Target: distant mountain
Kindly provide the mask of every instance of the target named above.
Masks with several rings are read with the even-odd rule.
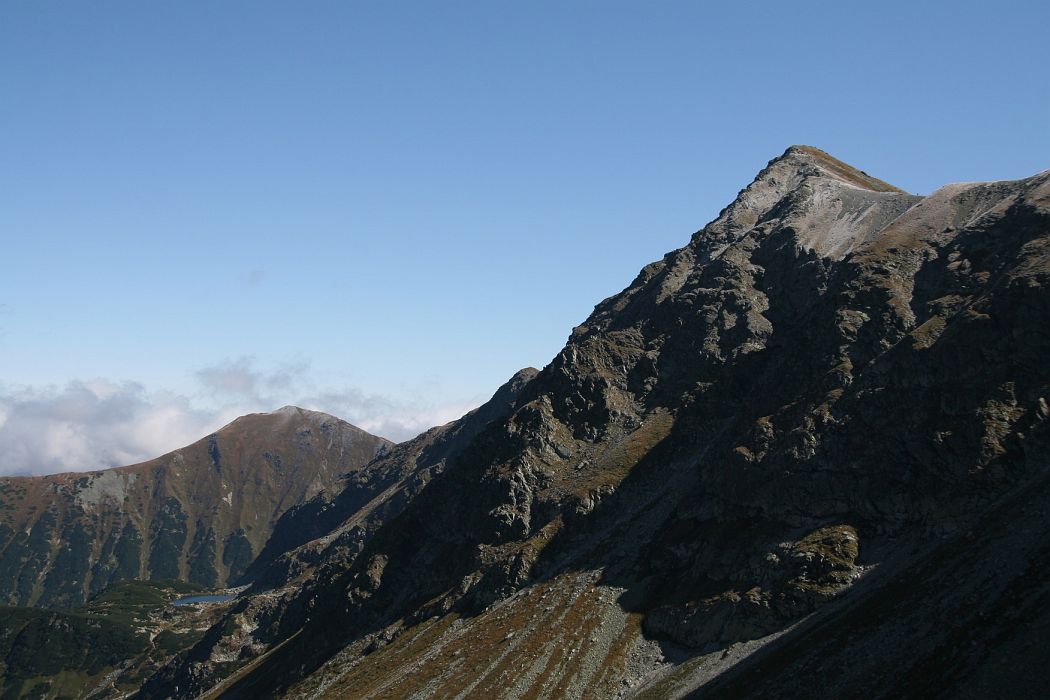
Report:
[[[246,415],[190,446],[138,465],[97,471],[36,477],[0,478],[0,603],[68,608],[79,604],[111,583],[128,579],[179,579],[211,587],[225,585],[239,579],[267,543],[279,518],[288,510],[333,489],[342,478],[391,448],[393,444],[326,414],[288,406],[272,413]]]

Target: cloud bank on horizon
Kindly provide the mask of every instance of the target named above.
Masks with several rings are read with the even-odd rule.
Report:
[[[150,390],[139,382],[98,379],[71,382],[64,387],[15,387],[0,385],[0,475],[32,475],[100,469],[142,462],[194,442],[244,414],[274,410],[287,403],[327,412],[370,432],[397,441],[408,439],[431,427],[454,420],[481,403],[485,397],[438,406],[362,392],[351,387],[327,391],[312,391],[308,363],[289,365],[269,371],[260,370],[252,358],[244,357],[203,368],[195,374],[202,390],[194,397],[168,391]]]

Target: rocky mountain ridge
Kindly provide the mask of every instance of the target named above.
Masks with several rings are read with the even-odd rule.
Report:
[[[504,416],[493,419],[397,509],[349,549],[329,550],[324,537],[303,547],[323,555],[232,606],[224,623],[144,687],[140,697],[480,697],[749,696],[748,686],[727,681],[773,649],[806,660],[810,637],[794,631],[818,619],[848,638],[860,629],[847,611],[902,579],[913,580],[931,558],[951,562],[952,575],[1004,610],[1027,567],[1020,561],[996,581],[980,577],[995,560],[971,559],[963,547],[935,554],[1019,491],[1036,499],[1050,459],[1047,352],[1050,348],[1050,171],[1019,181],[946,186],[926,197],[910,196],[811,147],[792,147],[768,165],[738,198],[684,247],[647,266],[624,291],[600,303],[551,363],[522,386]],[[853,696],[875,681],[890,689],[900,668],[901,629],[876,625],[851,647],[882,674],[820,677],[820,694]],[[977,649],[997,642],[964,595],[944,607],[945,618],[974,629]],[[1003,672],[987,666],[984,680],[1018,688],[1040,676],[1040,666]],[[933,676],[943,671],[935,642],[906,665]],[[803,697],[814,688],[819,660],[802,682],[783,685],[782,697]],[[936,609],[930,589],[910,589],[912,605]],[[963,687],[941,677],[938,691],[949,695]]]
[[[66,608],[80,604],[112,582],[130,579],[180,579],[211,587],[236,583],[269,540],[274,526],[285,511],[335,488],[345,473],[352,472],[394,445],[327,414],[290,406],[271,413],[243,416],[204,439],[156,459],[128,467],[36,477],[0,477],[0,603]]]

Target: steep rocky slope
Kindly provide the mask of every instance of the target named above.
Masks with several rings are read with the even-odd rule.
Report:
[[[352,472],[392,447],[392,443],[325,414],[288,406],[272,413],[247,415],[194,444],[142,464],[101,471],[0,479],[0,603],[62,607],[77,605],[112,582],[133,578],[181,579],[211,587],[236,582],[267,544],[276,523],[287,510],[333,490],[344,473]]]
[[[684,247],[647,266],[625,291],[600,303],[549,365],[514,391],[507,406],[436,461],[415,458],[434,443],[422,442],[369,464],[368,474],[392,474],[383,491],[354,492],[323,536],[268,556],[266,583],[244,598],[197,644],[144,686],[140,697],[604,697],[747,696],[758,692],[748,669],[788,681],[775,686],[782,697],[867,695],[870,687],[911,690],[892,663],[915,648],[916,680],[930,683],[970,660],[969,677],[1005,693],[1046,682],[1044,664],[1004,665],[988,649],[1004,644],[1030,658],[1042,637],[1023,628],[1024,611],[1038,610],[1048,588],[1039,572],[1045,553],[1037,533],[1047,496],[1050,406],[1050,172],[1019,181],[950,185],[926,197],[910,196],[811,147],[793,147],[769,164],[739,197]],[[930,632],[931,625],[954,620],[958,631]],[[951,652],[960,640],[974,651]]]
[[[357,554],[373,532],[400,512],[434,477],[439,476],[467,445],[492,421],[507,417],[521,391],[538,372],[532,368],[526,368],[519,371],[484,404],[456,421],[430,429],[413,439],[392,447],[380,459],[347,476],[336,496],[323,493],[300,506],[290,509],[278,522],[270,541],[242,578],[258,590],[286,584],[312,569],[314,564],[325,562],[331,567],[340,565]]]

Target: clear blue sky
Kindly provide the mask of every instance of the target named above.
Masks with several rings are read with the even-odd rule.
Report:
[[[201,370],[240,363],[263,375],[293,366],[314,393],[348,390],[433,406],[466,402],[490,392],[520,366],[545,364],[598,300],[623,288],[643,265],[685,242],[771,159],[793,143],[810,143],[907,190],[923,193],[949,181],[1022,177],[1050,167],[1050,6],[1047,2],[713,3],[691,2],[64,2],[1,0],[0,5],[0,379],[8,392],[98,378],[179,393],[203,403]]]

